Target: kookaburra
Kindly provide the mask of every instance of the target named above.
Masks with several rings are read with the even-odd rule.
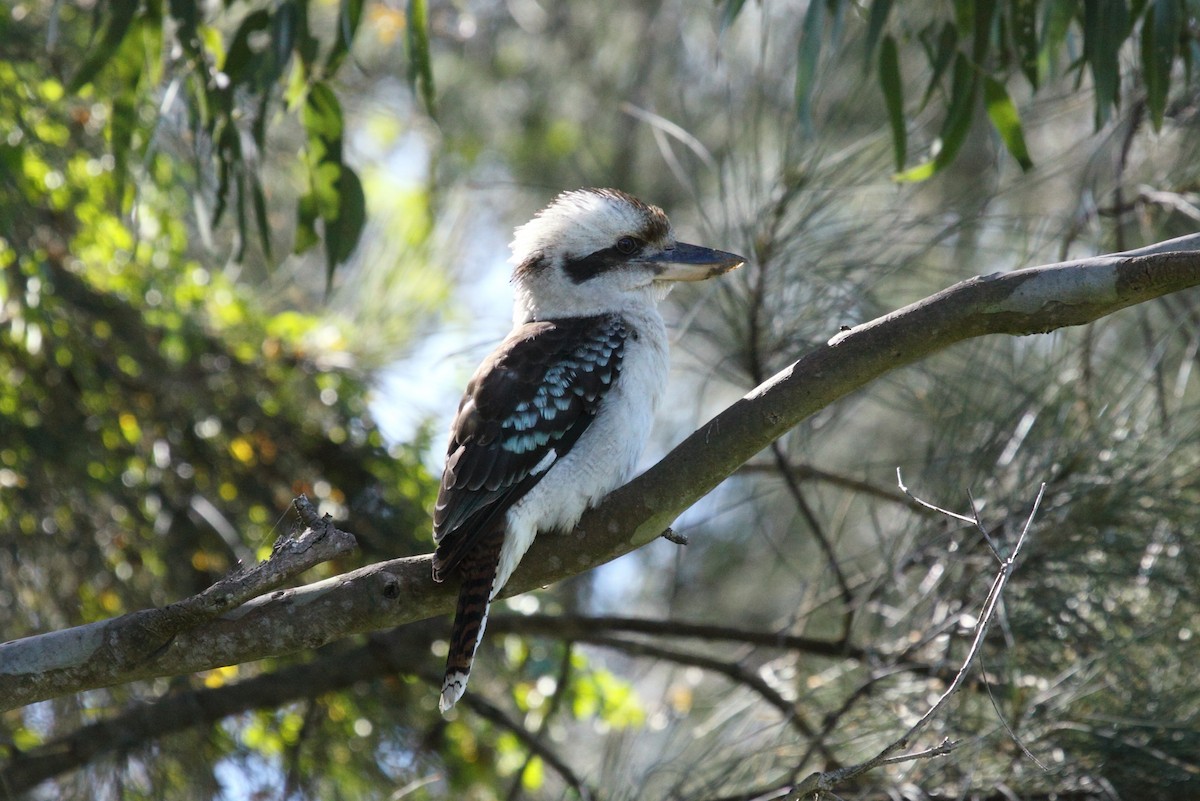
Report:
[[[740,266],[742,256],[678,242],[664,211],[614,189],[585,189],[563,193],[516,232],[511,245],[515,306],[512,332],[474,371],[452,425],[447,457],[434,514],[433,578],[439,582],[458,574],[462,579],[440,700],[443,713],[463,695],[492,600],[502,589],[539,531],[571,530],[586,509],[631,477],[664,390],[668,371],[668,338],[657,304],[676,281],[702,281]]]

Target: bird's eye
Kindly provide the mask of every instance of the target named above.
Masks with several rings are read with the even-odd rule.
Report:
[[[639,247],[639,241],[632,237],[626,236],[620,238],[615,245],[618,252],[624,255],[631,255],[637,251]]]

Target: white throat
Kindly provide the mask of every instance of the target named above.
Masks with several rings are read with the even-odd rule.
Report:
[[[655,311],[658,303],[665,298],[673,287],[673,282],[655,281],[631,288],[608,284],[603,278],[591,280],[586,292],[580,292],[560,270],[555,270],[539,281],[536,291],[521,281],[514,282],[514,305],[513,320],[514,326],[537,320],[548,320],[628,312],[638,314]]]

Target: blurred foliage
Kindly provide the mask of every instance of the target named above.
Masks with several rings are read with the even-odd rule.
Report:
[[[298,199],[294,250],[300,254],[324,241],[328,284],[337,266],[347,261],[358,244],[366,221],[365,199],[358,173],[344,160],[342,106],[329,83],[344,63],[363,17],[364,0],[341,0],[335,4],[295,0],[272,3],[225,3],[220,7],[189,0],[121,0],[93,5],[92,35],[86,39],[86,55],[71,75],[65,89],[72,94],[89,88],[108,105],[106,132],[110,142],[119,197],[133,162],[151,157],[156,148],[154,128],[144,125],[155,104],[167,113],[177,94],[187,108],[188,135],[198,143],[201,170],[214,169],[218,180],[209,225],[218,226],[230,208],[237,235],[232,261],[243,262],[252,229],[269,259],[272,240],[267,198],[260,166],[267,144],[267,132],[281,99],[291,111],[299,110],[305,136],[302,162],[307,168],[307,191]],[[432,111],[432,76],[422,3],[412,4],[423,11],[416,26],[409,25],[412,81],[419,80],[428,106]],[[57,24],[69,29],[78,9],[54,6]]]
[[[953,162],[977,118],[974,111],[981,97],[990,123],[1011,157],[1025,170],[1034,166],[1013,96],[1019,91],[1031,94],[1061,78],[1080,80],[1085,73],[1092,79],[1095,128],[1100,129],[1109,121],[1124,95],[1145,106],[1155,131],[1160,130],[1167,115],[1173,82],[1194,91],[1193,67],[1200,52],[1200,4],[1192,0],[1011,0],[965,0],[936,4],[872,0],[868,3],[829,0],[808,3],[797,44],[796,73],[796,112],[807,126],[812,126],[812,103],[823,50],[843,47],[847,16],[861,16],[867,27],[860,44],[868,70],[877,60],[878,79],[889,113],[898,181],[925,181]],[[921,114],[935,97],[944,108],[944,118],[927,160],[907,169],[908,135],[899,44],[920,55],[906,61],[923,60],[928,78],[914,113]],[[744,0],[725,0],[725,25],[732,25],[745,6]],[[1136,72],[1121,61],[1136,58]]]
[[[373,367],[420,346],[451,300],[475,312],[508,304],[475,288],[514,222],[566,186],[619,185],[669,209],[680,235],[751,255],[749,266],[715,284],[678,290],[675,396],[659,426],[669,441],[834,333],[974,274],[1137,245],[1196,230],[1200,177],[1194,3],[659,3],[118,2],[79,6],[46,1],[10,4],[0,26],[0,602],[4,639],[65,627],[183,598],[271,546],[292,495],[307,491],[358,536],[366,561],[425,551],[440,436],[419,425],[401,445],[385,444],[372,418]],[[963,512],[968,492],[1001,547],[1024,522],[1040,481],[1050,487],[978,676],[926,738],[963,740],[954,756],[871,774],[841,797],[1178,798],[1196,794],[1200,701],[1190,668],[1197,654],[1198,353],[1200,310],[1183,295],[1048,337],[973,343],[892,376],[806,422],[682,520],[690,547],[656,543],[615,569],[512,601],[506,632],[486,639],[471,691],[452,720],[438,715],[430,679],[439,666],[443,620],[261,663],[86,693],[0,716],[0,755],[10,760],[108,720],[124,724],[119,742],[37,789],[34,798],[573,798],[577,780],[603,798],[770,798],[810,770],[867,756],[919,715],[963,656],[964,634],[996,567],[978,532],[916,511],[894,488],[896,466],[919,496]],[[523,635],[521,619],[535,611],[612,612],[664,620],[659,631]],[[679,636],[674,620],[809,637],[826,648],[799,649]],[[887,180],[888,158],[901,170],[924,136],[942,148],[918,167],[939,180],[899,185]],[[175,699],[193,701],[164,734],[138,728]],[[460,336],[469,352],[484,335],[473,318]],[[797,709],[784,720],[762,687]],[[348,561],[315,570],[312,579],[355,566]],[[309,258],[285,255],[289,237]]]

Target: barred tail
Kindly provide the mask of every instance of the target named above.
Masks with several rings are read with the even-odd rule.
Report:
[[[446,668],[439,705],[443,713],[449,710],[464,694],[477,648],[482,639],[486,624],[503,535],[488,538],[493,541],[466,557],[461,564],[463,579],[459,594],[449,645]]]

